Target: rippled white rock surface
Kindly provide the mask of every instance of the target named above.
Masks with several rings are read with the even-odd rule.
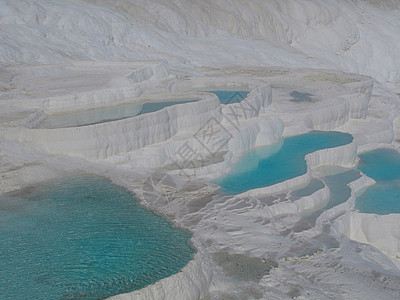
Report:
[[[323,182],[327,175],[321,169],[321,165],[339,166],[348,168],[357,164],[357,153],[384,146],[398,149],[400,140],[399,94],[400,66],[400,6],[397,1],[361,1],[333,0],[323,1],[207,1],[176,0],[172,1],[94,0],[56,1],[46,0],[0,1],[0,192],[12,191],[77,170],[81,170],[108,177],[137,194],[144,205],[194,233],[193,242],[199,252],[181,272],[134,293],[115,297],[119,299],[155,298],[218,299],[226,297],[280,299],[395,299],[400,297],[400,279],[398,215],[380,216],[361,214],[354,209],[356,193],[375,182],[364,175],[346,185],[351,195],[339,205],[312,215],[329,201],[330,191],[327,184],[308,195],[296,198],[290,193],[316,179]],[[249,191],[237,196],[224,196],[208,181],[227,173],[243,153],[256,147],[275,144],[282,138],[315,130],[341,130],[355,136],[352,144],[307,154],[308,169],[306,174],[269,187]],[[41,129],[36,126],[46,117],[100,108],[104,109],[147,102],[174,101],[178,99],[200,99],[196,102],[169,107],[144,115],[95,125],[67,128]],[[251,91],[241,103],[221,105],[215,95],[205,92],[214,90]]]

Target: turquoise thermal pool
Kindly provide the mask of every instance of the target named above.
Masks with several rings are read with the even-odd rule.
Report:
[[[246,98],[249,92],[250,91],[224,91],[220,90],[222,91],[205,91],[207,92],[215,94],[219,99],[221,104],[226,104],[239,103],[244,99]]]
[[[124,119],[140,115],[157,111],[170,106],[199,101],[197,100],[186,100],[184,101],[154,102],[128,104],[117,106],[107,107],[70,113],[50,115],[40,122],[37,128],[45,128],[49,129],[60,128],[75,127],[91,125]]]
[[[170,223],[139,206],[130,193],[102,178],[81,174],[52,182],[34,189],[27,189],[14,193],[0,195],[0,299],[102,299],[106,297],[139,289],[176,273],[190,261],[194,252],[189,244],[190,234],[172,227]]]
[[[223,192],[227,194],[238,194],[253,189],[269,186],[305,174],[307,170],[305,155],[312,152],[322,149],[336,147],[351,143],[353,138],[350,134],[332,131],[328,132],[320,131],[313,131],[309,133],[283,139],[279,144],[257,148],[246,153],[242,157],[237,163],[233,165],[231,170],[228,174],[213,181],[217,185],[221,186]]]
[[[357,197],[356,202],[356,208],[360,210],[363,213],[373,213],[382,215],[394,213],[400,213],[400,155],[396,150],[383,148],[367,152],[359,155],[360,159],[358,167],[362,172],[376,181],[376,184],[367,188],[362,194]]]

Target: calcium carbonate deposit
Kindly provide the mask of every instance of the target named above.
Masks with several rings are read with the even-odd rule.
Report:
[[[217,0],[58,0],[0,0],[0,200],[1,233],[1,246],[0,299],[52,298],[175,299],[400,299],[400,242],[399,185],[396,167],[400,150],[400,3],[396,0]],[[132,227],[143,243],[157,224],[172,234],[163,236],[163,246],[141,245],[134,249],[150,259],[141,273],[131,269],[141,267],[129,261],[126,244],[133,246],[132,237],[123,230],[107,231],[122,222]],[[94,205],[95,198],[74,198],[69,207],[63,201],[52,214],[43,195],[54,191],[58,194],[77,180],[83,193],[94,190],[102,200]],[[112,208],[120,202],[111,193],[117,184],[133,194],[119,218],[112,219]],[[138,205],[149,211],[149,222],[131,222],[129,208]],[[91,186],[90,180],[81,183],[76,173],[114,183]],[[66,255],[63,251],[76,240],[91,244]],[[35,249],[49,254],[49,260],[15,259],[34,257],[28,252]],[[169,264],[160,253],[166,248],[180,264]],[[66,274],[60,277],[54,272],[56,263]],[[42,241],[58,247],[41,248],[37,241]],[[103,226],[84,230],[92,221]],[[154,249],[152,259],[145,247]],[[59,235],[53,228],[63,229]],[[53,295],[50,286],[58,291]]]

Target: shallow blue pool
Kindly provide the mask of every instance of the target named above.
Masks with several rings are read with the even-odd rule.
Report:
[[[101,108],[75,112],[73,113],[48,115],[36,128],[46,128],[50,129],[55,128],[60,128],[75,127],[91,125],[124,119],[140,115],[157,111],[170,106],[194,102],[199,100],[186,100],[184,101],[154,102],[149,102],[138,104],[139,103],[132,104],[128,104],[117,106]]]
[[[357,197],[356,204],[356,208],[360,210],[360,212],[381,214],[400,213],[400,154],[395,150],[383,148],[364,153],[359,155],[360,159],[358,169],[368,176],[374,179],[377,183],[372,186],[367,188],[362,194]]]
[[[353,138],[350,134],[332,131],[328,132],[320,131],[315,131],[308,133],[284,139],[280,144],[258,148],[244,154],[242,158],[234,165],[228,174],[213,181],[215,184],[220,185],[224,193],[229,194],[238,194],[251,189],[259,188],[269,186],[305,174],[307,170],[305,155],[320,149],[330,148],[344,145],[352,142]]]
[[[323,182],[320,180],[313,178],[309,183],[309,184],[304,187],[298,189],[290,192],[291,196],[295,198],[299,198],[311,195],[321,189],[325,186]]]
[[[226,104],[239,103],[244,99],[246,98],[249,92],[250,91],[206,91],[210,93],[214,93],[219,99],[221,104]]]
[[[358,170],[345,168],[337,166],[322,166],[318,168],[319,172],[323,175],[323,182],[326,184],[330,191],[330,198],[328,203],[324,207],[313,213],[306,216],[307,219],[315,219],[325,210],[327,210],[339,205],[347,201],[351,195],[351,190],[348,184],[360,178],[362,176]]]
[[[178,272],[191,258],[193,251],[189,244],[190,234],[176,229],[162,218],[138,206],[130,193],[102,178],[86,175],[80,175],[63,179],[37,188],[0,196],[0,299],[97,299],[138,289]]]
[[[325,183],[328,187],[330,191],[330,199],[328,203],[324,209],[327,210],[347,201],[351,195],[351,188],[347,185],[361,177],[360,171],[345,168],[335,167],[343,170],[340,173],[324,177],[323,179]]]

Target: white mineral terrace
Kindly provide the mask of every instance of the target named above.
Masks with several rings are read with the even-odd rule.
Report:
[[[313,227],[303,231],[299,237],[286,237],[279,232],[300,222],[302,213],[312,213],[325,205],[329,199],[330,192],[327,186],[301,198],[268,205],[257,199],[280,194],[307,185],[311,179],[320,177],[315,169],[321,165],[355,166],[358,146],[390,144],[394,138],[393,128],[387,119],[382,119],[382,126],[376,126],[380,114],[373,106],[378,96],[371,97],[373,82],[370,78],[336,71],[316,71],[309,69],[288,69],[281,71],[274,68],[263,68],[249,76],[244,70],[229,70],[229,77],[222,71],[206,78],[191,77],[181,81],[168,71],[168,65],[155,63],[141,67],[152,70],[140,72],[151,75],[140,79],[142,95],[127,96],[125,86],[105,90],[110,97],[100,98],[101,107],[118,105],[118,103],[191,98],[200,99],[195,102],[176,105],[138,116],[86,126],[50,129],[34,129],[30,124],[38,114],[51,114],[46,108],[51,101],[52,112],[69,113],[76,102],[83,108],[96,101],[94,93],[84,92],[71,96],[36,98],[29,103],[29,110],[21,106],[22,100],[13,106],[10,100],[3,102],[9,113],[1,128],[2,144],[2,192],[11,191],[77,169],[107,176],[136,193],[144,205],[166,216],[176,224],[191,231],[197,252],[192,261],[177,274],[159,281],[144,289],[116,297],[120,299],[176,298],[197,299],[208,294],[210,290],[233,284],[232,279],[226,278],[218,265],[211,263],[213,253],[224,251],[268,259],[287,262],[292,247],[303,247],[297,239],[309,238],[318,240],[318,235],[325,234],[340,241],[345,237],[375,246],[394,259],[399,255],[398,236],[393,230],[380,234],[376,221],[395,225],[397,216],[371,216],[354,211],[355,192],[372,183],[365,175],[351,184],[352,194],[348,201],[321,214]],[[306,156],[307,173],[278,184],[245,192],[233,197],[219,197],[214,186],[205,181],[229,171],[229,166],[239,158],[242,153],[255,147],[277,143],[281,137],[306,132],[315,129],[340,130],[354,134],[355,140],[348,145],[317,151]],[[215,95],[200,90],[250,90],[243,102],[221,105]],[[197,154],[208,158],[205,165],[188,164],[188,159],[179,151],[188,146]],[[214,130],[216,138],[228,142],[215,146],[199,138],[198,133],[211,126]],[[294,91],[311,94],[312,101],[296,103],[291,95]],[[272,253],[279,249],[277,238],[290,241],[292,245],[278,255]],[[325,233],[326,224],[334,224],[332,234]],[[378,250],[365,250],[379,256]],[[172,199],[165,192],[166,188],[172,192]],[[317,259],[311,249],[306,253]],[[260,286],[268,286],[268,277]],[[371,129],[362,132],[360,126]],[[254,232],[265,232],[259,236]],[[388,260],[386,264],[396,266]],[[152,91],[146,95],[146,88]]]
[[[176,274],[133,292],[115,296],[109,299],[309,299],[400,299],[400,214],[380,215],[360,213],[355,207],[357,193],[376,182],[363,174],[342,187],[349,190],[348,199],[329,209],[323,209],[332,198],[325,171],[356,167],[359,153],[382,147],[400,150],[400,71],[399,5],[394,1],[365,1],[327,0],[323,4],[316,1],[179,1],[77,0],[71,1],[24,0],[0,2],[0,20],[7,30],[0,32],[0,194],[31,186],[78,170],[106,177],[136,194],[142,205],[192,233],[192,245],[197,249],[193,259]],[[306,155],[307,170],[305,174],[270,186],[254,189],[232,196],[223,194],[212,180],[229,173],[231,167],[245,152],[261,146],[274,145],[277,152],[282,138],[305,133],[314,130],[332,130],[349,133],[354,137],[353,142],[339,147],[320,150]],[[145,103],[173,102],[195,100],[146,113],[96,122],[90,125],[43,128],[38,125],[48,117],[68,119],[68,115],[122,108],[126,105],[138,105],[138,112]],[[222,104],[212,91],[250,91],[240,103]],[[292,196],[293,191],[321,181],[321,188],[300,197]],[[258,273],[259,266],[266,266],[267,272]]]

